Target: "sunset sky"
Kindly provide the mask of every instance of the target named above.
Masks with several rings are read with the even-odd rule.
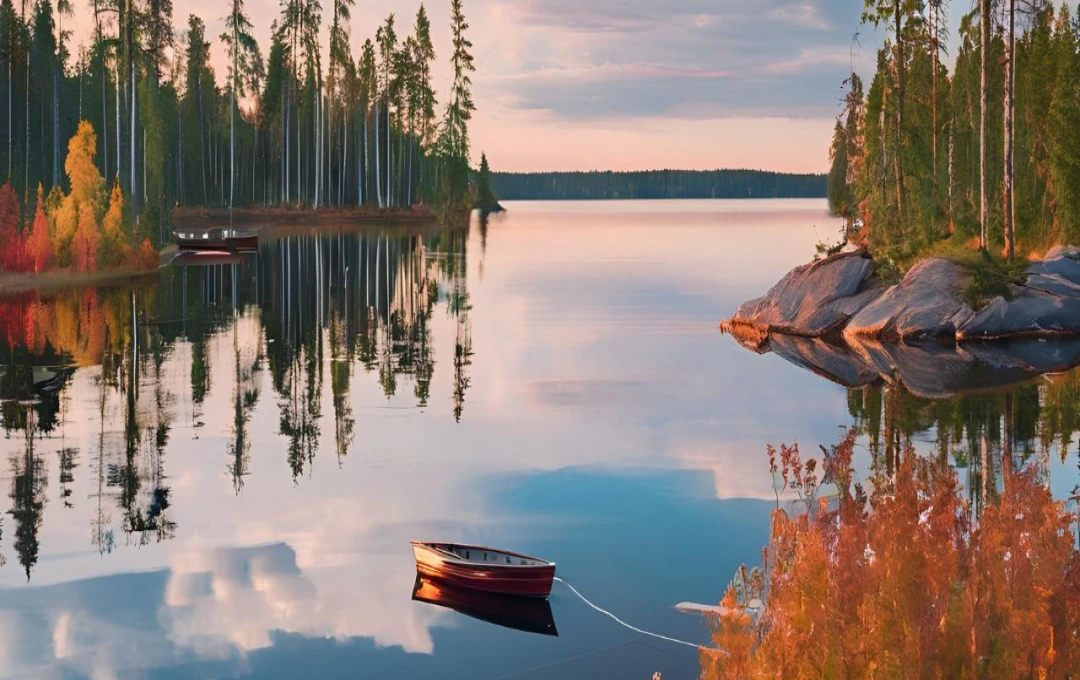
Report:
[[[868,78],[882,36],[858,24],[863,0],[465,0],[477,68],[474,81],[477,112],[472,128],[473,152],[486,151],[496,170],[696,168],[737,167],[820,172],[827,168],[827,148],[844,78],[853,66]],[[420,0],[358,0],[350,30],[355,54],[390,11],[397,15],[399,37],[410,31]],[[427,0],[438,58],[435,83],[443,91],[449,77],[449,0]],[[182,28],[190,12],[206,19],[209,37],[220,35],[225,4],[219,0],[174,0],[175,25]],[[264,55],[268,48],[270,24],[281,13],[276,0],[246,0]],[[962,0],[950,7],[954,26],[970,3]],[[214,41],[218,78],[223,77],[224,49]],[[77,40],[87,37],[85,14],[78,18]],[[329,23],[330,0],[323,0],[325,23]]]

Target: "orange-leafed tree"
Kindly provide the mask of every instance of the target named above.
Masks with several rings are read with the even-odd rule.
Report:
[[[1080,564],[1073,527],[1076,517],[1044,487],[1037,469],[1005,472],[1001,497],[973,521],[953,470],[944,461],[923,459],[908,445],[891,475],[871,478],[869,494],[852,481],[851,455],[856,440],[851,432],[824,458],[823,474],[835,483],[837,494],[833,503],[810,503],[791,516],[778,506],[775,511],[765,560],[768,582],[765,610],[752,621],[737,607],[730,587],[724,601],[727,610],[714,623],[714,645],[732,651],[730,655],[702,652],[703,677],[1076,677],[1080,672]],[[783,478],[807,479],[806,467],[796,456],[783,456]],[[806,488],[803,497],[813,497],[817,490]]]
[[[33,271],[40,273],[49,269],[55,265],[56,256],[54,246],[50,232],[50,223],[45,211],[45,202],[42,188],[39,184],[37,204],[31,230],[27,244],[27,248]]]

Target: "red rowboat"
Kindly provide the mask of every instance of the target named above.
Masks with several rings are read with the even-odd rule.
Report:
[[[427,579],[418,574],[413,589],[412,599],[448,608],[476,619],[515,630],[553,636],[558,634],[549,602],[544,599],[507,596],[461,588]]]
[[[499,594],[526,597],[545,598],[549,596],[555,573],[555,564],[549,561],[512,552],[474,545],[411,541],[418,572],[425,577],[463,588]]]

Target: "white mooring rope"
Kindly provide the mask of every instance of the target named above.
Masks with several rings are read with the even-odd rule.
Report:
[[[587,605],[596,611],[610,618],[623,627],[640,634],[669,642],[700,650],[728,655],[725,650],[713,647],[708,647],[691,642],[667,636],[636,627],[622,620],[614,614],[598,606],[589,600],[572,585],[560,577],[554,577],[554,580],[564,585]]]

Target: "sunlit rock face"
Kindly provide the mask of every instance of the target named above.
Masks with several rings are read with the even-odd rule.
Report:
[[[910,270],[900,283],[891,287],[853,316],[844,330],[844,336],[848,339],[868,337],[890,342],[895,342],[913,338],[953,338],[960,327],[972,318],[974,312],[961,298],[967,279],[962,266],[943,259],[931,259],[920,263]]]
[[[874,263],[863,250],[841,253],[798,267],[790,272],[763,297],[744,303],[732,318],[722,325],[733,334],[753,335],[746,332],[782,333],[814,337],[824,336],[842,327],[854,313],[863,307],[881,292],[874,275]]]

